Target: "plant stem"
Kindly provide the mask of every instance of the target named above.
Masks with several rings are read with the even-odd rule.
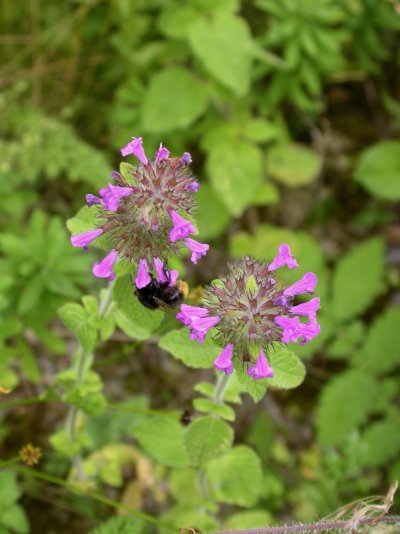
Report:
[[[94,499],[106,505],[114,508],[118,510],[123,511],[127,514],[132,515],[147,522],[161,526],[171,532],[176,532],[176,528],[169,525],[148,514],[134,510],[125,504],[113,500],[97,492],[89,492],[84,488],[77,485],[74,485],[58,477],[53,476],[39,470],[20,466],[13,466],[10,468],[22,474],[66,488],[70,492]]]
[[[110,281],[108,285],[106,293],[99,307],[99,316],[103,318],[107,316],[110,310],[111,304],[112,304],[113,282]]]
[[[218,404],[222,404],[224,399],[224,394],[230,379],[231,375],[229,374],[222,374],[218,376],[218,377],[214,392],[213,399],[214,402]]]

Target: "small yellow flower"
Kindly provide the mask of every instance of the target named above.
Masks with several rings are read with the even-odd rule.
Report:
[[[29,466],[33,466],[39,463],[40,458],[42,457],[42,453],[40,447],[35,447],[31,444],[27,444],[19,451],[19,455],[21,459],[25,464]]]

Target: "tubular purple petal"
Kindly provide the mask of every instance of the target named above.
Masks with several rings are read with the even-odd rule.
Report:
[[[309,323],[301,323],[298,317],[291,318],[279,316],[275,318],[275,323],[283,329],[282,336],[282,342],[287,343],[291,342],[296,342],[303,337],[299,344],[303,345],[315,337],[320,333],[320,325],[317,323],[315,314],[313,314]]]
[[[94,204],[97,204],[102,203],[102,199],[92,194],[87,194],[86,197],[86,202],[89,207]]]
[[[134,138],[133,136],[132,140],[127,145],[121,149],[121,153],[123,157],[130,154],[134,154],[139,160],[143,165],[147,165],[148,161],[143,148],[142,143],[142,137]]]
[[[286,244],[279,245],[279,253],[269,265],[268,270],[272,272],[276,270],[285,265],[290,269],[295,268],[299,266],[297,262],[291,253],[290,247]]]
[[[153,260],[157,275],[159,281],[163,282],[167,282],[168,278],[165,271],[165,267],[164,264],[160,258],[156,257],[155,256]]]
[[[196,264],[201,257],[206,255],[207,252],[209,248],[209,245],[200,243],[190,238],[185,238],[185,244],[189,249],[192,253],[191,255],[191,259],[192,263]]]
[[[169,271],[169,278],[170,278],[169,282],[169,286],[171,286],[175,285],[175,284],[178,279],[179,273],[177,270],[174,269]]]
[[[181,165],[186,166],[190,165],[192,162],[192,158],[189,152],[184,152],[181,157],[179,161],[180,161]]]
[[[201,318],[196,318],[191,320],[190,327],[190,336],[191,340],[198,340],[200,344],[203,343],[205,336],[210,329],[220,322],[220,317],[203,317]]]
[[[99,263],[95,263],[92,268],[92,272],[96,277],[103,278],[108,278],[111,280],[115,280],[115,274],[112,270],[118,256],[118,252],[114,249]]]
[[[71,235],[71,242],[74,247],[82,247],[86,250],[88,249],[88,245],[96,238],[103,234],[104,230],[100,228],[98,229],[91,230],[81,234]]]
[[[115,186],[109,183],[107,187],[100,190],[100,194],[103,200],[104,205],[106,209],[113,212],[117,211],[119,203],[121,198],[129,196],[133,193],[132,189],[128,187]]]
[[[200,184],[196,181],[194,181],[187,185],[186,190],[187,190],[193,193],[197,192],[200,188]]]
[[[290,307],[289,310],[291,313],[300,315],[309,316],[311,314],[315,315],[317,310],[320,308],[320,299],[316,297],[304,303],[303,303]]]
[[[307,272],[301,279],[290,286],[284,290],[283,295],[288,296],[294,296],[305,293],[313,293],[315,289],[318,280],[316,275],[311,272]]]
[[[177,321],[178,320],[187,326],[190,326],[194,320],[208,316],[208,309],[204,308],[182,304],[179,312],[176,317]]]
[[[263,349],[261,349],[258,359],[257,359],[254,367],[248,367],[247,374],[251,376],[255,379],[259,379],[272,378],[274,375],[274,371],[269,365],[264,353]]]
[[[173,227],[170,232],[169,237],[171,242],[174,242],[180,239],[182,239],[196,232],[195,228],[191,222],[185,219],[173,210],[170,210],[169,213],[173,223]]]
[[[168,158],[170,153],[170,151],[166,148],[162,146],[162,143],[160,143],[159,148],[157,151],[155,160],[157,164],[158,163]]]
[[[214,366],[218,371],[222,371],[226,374],[231,374],[233,370],[233,364],[232,360],[233,354],[233,348],[234,348],[233,344],[227,344],[220,354],[214,362]]]
[[[148,267],[147,262],[145,259],[141,259],[139,262],[138,268],[137,275],[135,279],[135,284],[138,289],[140,289],[147,286],[151,283],[151,277],[148,271]]]

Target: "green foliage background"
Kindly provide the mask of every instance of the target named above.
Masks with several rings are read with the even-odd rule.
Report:
[[[0,16],[4,30],[0,43],[0,386],[13,392],[1,398],[0,443],[3,466],[0,472],[0,534],[53,531],[100,534],[175,531],[179,527],[197,526],[205,531],[258,527],[290,520],[308,521],[328,514],[346,503],[385,491],[391,480],[400,476],[400,417],[395,403],[399,401],[400,331],[400,145],[399,64],[400,4],[395,0],[89,0],[49,3],[4,1]],[[86,192],[96,193],[119,163],[119,149],[133,136],[142,136],[149,155],[163,142],[175,156],[189,150],[193,157],[193,169],[200,183],[197,220],[201,239],[210,243],[210,252],[197,270],[184,258],[177,267],[193,289],[215,278],[229,259],[248,254],[271,261],[280,243],[289,243],[301,269],[283,274],[288,283],[307,271],[315,271],[319,279],[321,335],[306,346],[276,352],[271,357],[277,372],[265,396],[265,386],[233,379],[220,403],[211,365],[219,350],[210,341],[199,347],[170,317],[143,309],[133,295],[129,275],[121,272],[111,293],[89,273],[98,252],[85,253],[71,247],[67,228],[76,233],[90,228],[90,213],[80,211]],[[22,468],[11,460],[28,441],[42,448],[43,457],[37,471]],[[119,502],[125,515],[112,516]],[[192,421],[182,425],[182,412]]]

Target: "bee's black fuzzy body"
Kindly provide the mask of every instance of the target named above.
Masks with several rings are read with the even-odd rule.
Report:
[[[183,301],[186,295],[185,287],[186,283],[178,281],[175,285],[170,286],[168,281],[166,282],[161,282],[152,277],[152,281],[146,286],[142,288],[136,288],[136,294],[141,304],[148,308],[153,310],[161,308],[164,304],[168,308],[174,308],[180,305]]]

